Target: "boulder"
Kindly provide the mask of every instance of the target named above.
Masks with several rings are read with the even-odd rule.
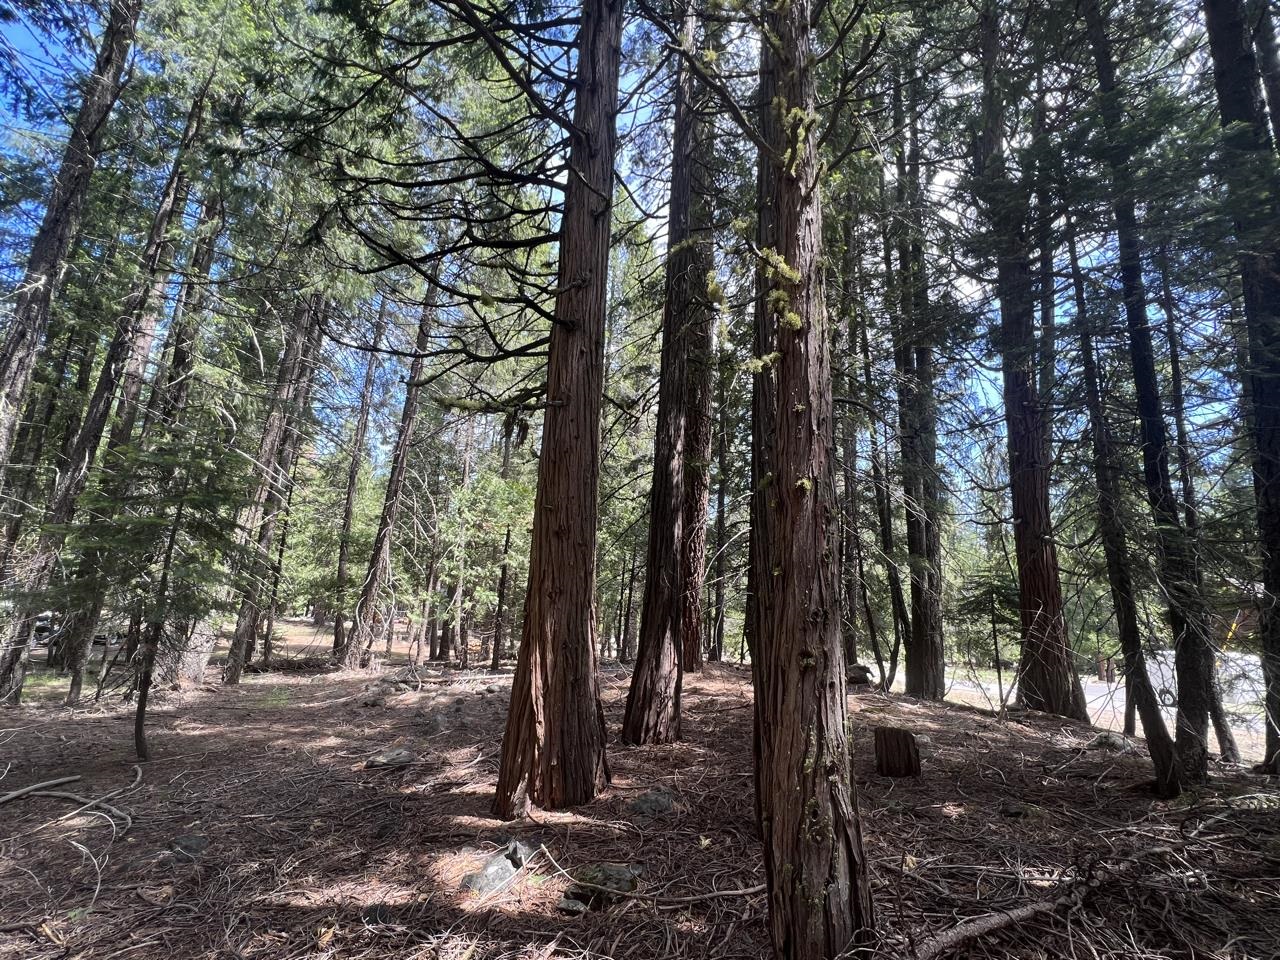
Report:
[[[631,800],[627,805],[628,812],[641,818],[651,818],[664,816],[673,812],[676,804],[675,797],[669,791],[662,789],[653,789],[640,794]]]
[[[1100,750],[1121,753],[1126,753],[1135,749],[1134,744],[1122,735],[1111,731],[1104,731],[1093,738],[1086,746],[1085,750]]]
[[[621,899],[621,895],[632,892],[636,889],[638,878],[642,872],[641,865],[609,862],[602,862],[568,871],[575,882],[565,893],[557,908],[563,912],[572,913],[582,913],[588,910],[599,910]]]
[[[366,760],[364,765],[366,769],[391,769],[402,768],[410,765],[418,760],[417,755],[405,748],[398,747],[385,750]]]
[[[487,858],[479,870],[468,875],[463,879],[462,888],[470,892],[483,895],[499,890],[512,880],[521,868],[528,864],[537,852],[536,848],[512,839],[499,850]]]

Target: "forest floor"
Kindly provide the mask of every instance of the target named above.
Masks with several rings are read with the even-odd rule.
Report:
[[[724,665],[685,678],[683,742],[673,746],[626,748],[616,741],[629,676],[624,667],[604,664],[603,682],[613,783],[593,805],[509,824],[488,815],[511,675],[391,666],[380,675],[291,671],[250,675],[238,688],[207,687],[160,697],[149,724],[153,761],[135,767],[128,707],[61,708],[48,698],[0,714],[0,794],[60,777],[81,778],[53,789],[104,802],[95,808],[64,798],[24,796],[0,806],[0,959],[191,960],[598,958],[762,958],[768,954],[763,876],[753,820],[750,674]],[[1140,750],[1102,749],[1094,729],[1024,713],[1003,722],[974,709],[861,692],[850,697],[863,822],[883,940],[875,955],[1029,958],[1280,958],[1280,784],[1238,768],[1216,768],[1211,784],[1166,805],[1146,792],[1150,764]],[[571,915],[558,907],[571,871],[604,861],[638,866],[637,891],[599,909]],[[920,736],[924,773],[918,780],[888,780],[873,772],[870,728],[904,726]],[[463,889],[462,880],[512,838],[539,851],[508,883],[484,896]],[[978,916],[991,918],[994,929],[945,951],[939,933]],[[400,770],[367,769],[364,761],[393,746],[407,748],[418,759]]]

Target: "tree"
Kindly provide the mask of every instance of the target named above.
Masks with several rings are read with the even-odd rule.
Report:
[[[834,434],[830,337],[821,264],[823,255],[819,152],[815,133],[817,86],[811,59],[815,49],[814,10],[809,2],[761,5],[758,191],[758,286],[754,330],[757,364],[752,401],[753,477],[749,630],[755,698],[755,750],[757,803],[770,905],[769,927],[775,956],[800,960],[831,958],[872,937],[874,920],[855,789],[851,776],[840,599],[838,505],[833,458]]]
[[[1207,736],[1214,679],[1208,613],[1199,566],[1197,545],[1182,520],[1170,479],[1170,448],[1158,382],[1148,312],[1131,159],[1123,137],[1120,95],[1107,25],[1098,0],[1085,0],[1081,7],[1098,80],[1107,159],[1112,177],[1112,209],[1116,227],[1119,265],[1142,442],[1143,476],[1159,547],[1159,559],[1176,654],[1178,692],[1177,753],[1188,778],[1203,781],[1207,771]]]
[[[51,308],[66,258],[80,224],[96,160],[102,148],[106,122],[120,94],[125,69],[143,0],[110,0],[107,19],[79,110],[74,120],[39,230],[36,234],[0,355],[0,468],[9,464],[13,443],[39,352],[48,328]]]
[[[704,135],[693,69],[681,58],[676,72],[668,235],[657,426],[649,507],[649,537],[638,645],[622,733],[624,743],[672,742],[680,736],[680,693],[684,668],[701,666],[701,600],[710,445],[709,320],[711,312],[707,292],[712,267],[705,181]],[[697,12],[690,2],[683,15],[681,45],[691,53],[697,49]]]
[[[1147,669],[1141,638],[1129,548],[1121,508],[1121,470],[1110,425],[1104,409],[1084,276],[1078,260],[1074,232],[1069,229],[1067,240],[1075,302],[1076,321],[1079,331],[1093,454],[1093,467],[1097,493],[1097,524],[1104,550],[1108,578],[1124,662],[1127,702],[1133,702],[1142,720],[1144,737],[1154,766],[1157,795],[1168,798],[1178,796],[1182,787],[1182,773],[1177,761],[1174,743],[1168,732]]]
[[[1259,628],[1265,684],[1266,736],[1264,770],[1280,774],[1280,606],[1280,469],[1280,243],[1276,239],[1276,159],[1266,122],[1257,66],[1240,0],[1204,0],[1204,11],[1222,129],[1222,165],[1235,227],[1248,345],[1248,376],[1253,422],[1254,486],[1264,594]]]
[[[1050,469],[1046,459],[1045,419],[1038,392],[1033,294],[1028,236],[1029,205],[1027,184],[1011,175],[1004,147],[1005,92],[997,70],[1001,47],[999,14],[995,2],[987,2],[979,17],[979,38],[983,76],[982,119],[975,160],[976,185],[992,231],[1000,316],[999,342],[1009,462],[1009,472],[1021,606],[1023,647],[1018,679],[1020,700],[1025,706],[1089,722],[1083,692],[1070,660],[1058,559],[1050,503]]]
[[[387,305],[385,298],[380,305],[371,349],[367,357],[365,371],[358,402],[358,410],[351,445],[351,454],[343,503],[342,521],[335,573],[336,581],[334,593],[334,630],[333,651],[336,658],[346,652],[346,606],[345,599],[349,574],[348,567],[355,502],[361,469],[366,454],[365,446],[373,395],[374,381],[377,370],[377,351],[380,345]]]
[[[573,123],[569,132],[569,166],[559,238],[557,289],[547,368],[547,408],[544,415],[523,630],[501,755],[494,813],[511,818],[528,804],[556,808],[586,803],[609,781],[596,667],[595,572],[601,395],[604,362],[603,349],[610,241],[622,9],[621,0],[584,0],[576,45],[578,57]]]
[[[351,631],[337,659],[349,668],[360,667],[374,640],[374,629],[382,593],[391,571],[392,542],[402,502],[409,465],[409,459],[424,381],[425,363],[432,333],[435,306],[430,294],[423,306],[414,343],[414,355],[409,368],[395,444],[391,456],[390,469],[372,549],[356,607]]]

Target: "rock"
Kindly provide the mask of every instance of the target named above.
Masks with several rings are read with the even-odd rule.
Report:
[[[446,728],[440,717],[436,714],[427,710],[421,710],[418,715],[421,721],[421,732],[427,736],[436,736],[446,732]]]
[[[849,663],[846,668],[847,683],[855,685],[870,685],[872,682],[872,673],[871,668],[865,665],[854,663]]]
[[[1134,744],[1125,737],[1112,731],[1103,731],[1086,745],[1085,750],[1102,750],[1120,753],[1126,753],[1135,749]]]
[[[177,859],[193,862],[201,858],[210,845],[210,841],[202,835],[191,834],[176,837],[171,841],[170,848]]]
[[[1032,818],[1038,816],[1041,809],[1035,806],[1005,799],[998,807],[998,813],[1002,816],[1009,818],[1018,819]]]
[[[498,693],[501,689],[498,685],[494,684],[490,684],[484,689],[488,693]]]
[[[636,888],[638,878],[642,872],[641,865],[603,862],[568,871],[575,882],[566,892],[556,907],[564,913],[582,913],[589,909],[599,910],[620,899],[620,894],[633,892]]]
[[[405,767],[417,761],[418,756],[408,749],[396,747],[385,750],[366,760],[364,765],[366,769],[393,769]]]
[[[529,863],[537,851],[530,845],[513,840],[498,851],[487,858],[479,870],[466,876],[462,883],[462,889],[481,895],[496,891],[511,881],[522,867]]]
[[[637,816],[649,818],[664,816],[673,812],[675,808],[675,798],[670,792],[663,789],[653,789],[640,794],[631,800],[627,805],[628,812]]]

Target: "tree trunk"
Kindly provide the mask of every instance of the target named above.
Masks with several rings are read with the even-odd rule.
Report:
[[[749,618],[755,698],[756,795],[769,897],[769,926],[775,956],[789,960],[832,958],[873,937],[873,912],[848,741],[844,646],[841,634],[838,516],[833,450],[833,405],[829,331],[823,291],[822,213],[817,139],[810,121],[816,105],[814,11],[808,0],[785,4],[763,3],[758,125],[768,149],[761,149],[758,164],[759,248],[754,347],[760,370],[754,375],[752,405],[753,477]]]
[[[415,353],[410,366],[383,504],[351,631],[340,661],[351,670],[360,667],[366,649],[372,644],[374,619],[385,583],[390,574],[392,543],[406,479],[425,366],[426,353],[429,348],[435,303],[430,299],[424,304],[415,340]]]
[[[17,604],[10,637],[13,646],[0,663],[0,701],[18,702],[25,673],[25,652],[34,614],[45,601],[43,595],[59,562],[60,551],[92,471],[114,405],[118,415],[106,449],[113,454],[129,440],[135,424],[145,362],[154,336],[157,314],[150,304],[163,291],[159,278],[170,247],[168,228],[180,197],[185,195],[185,179],[181,170],[183,150],[193,133],[198,111],[194,106],[187,130],[164,187],[143,250],[140,279],[127,296],[115,321],[112,338],[65,465],[56,483],[45,516],[45,524],[22,584],[23,600]],[[88,591],[92,602],[78,619],[75,643],[81,643],[86,632],[90,638],[101,606],[101,584]],[[91,558],[81,568],[93,578],[98,560]],[[73,648],[69,654],[81,663],[81,655]],[[117,406],[117,389],[122,392]],[[127,482],[117,475],[116,482]]]
[[[1003,143],[1004,95],[997,78],[1000,44],[999,20],[994,5],[988,2],[979,17],[983,74],[983,123],[976,160],[977,187],[991,225],[996,249],[996,291],[1000,307],[999,333],[1011,496],[1019,584],[1022,649],[1018,686],[1020,700],[1026,707],[1089,722],[1081,683],[1073,668],[1063,612],[1063,599],[1050,504],[1050,466],[1046,459],[1046,424],[1037,387],[1037,343],[1028,233],[1029,203],[1025,186],[1011,179],[1006,166]]]
[[[701,405],[710,398],[706,386],[706,327],[710,312],[705,289],[710,263],[704,201],[694,182],[701,162],[694,71],[681,57],[677,59],[665,290],[657,420],[649,511],[649,532],[638,648],[623,721],[622,740],[630,744],[674,742],[680,735],[680,699],[683,671],[688,662],[701,663],[698,619],[689,624],[689,616],[700,615],[701,562],[705,549],[705,458],[695,469],[688,445],[695,437],[703,446],[710,436],[704,422],[693,425],[689,418],[702,418],[703,410],[690,410],[691,402]],[[693,3],[686,5],[681,42],[686,49],[697,49],[697,16]],[[699,490],[685,489],[695,470],[703,472]],[[690,364],[699,366],[696,386],[688,382]],[[697,561],[697,582],[686,581]],[[686,520],[698,524],[697,534]],[[701,496],[701,515],[695,501]]]
[[[1271,134],[1276,142],[1280,142],[1280,53],[1270,0],[1250,0],[1248,12],[1253,42],[1261,69],[1261,78],[1266,97],[1266,108],[1269,116]]]
[[[326,307],[312,298],[313,303],[298,306],[288,331],[279,373],[258,448],[261,476],[248,510],[244,528],[253,537],[245,570],[241,571],[240,601],[235,629],[223,679],[228,684],[238,683],[245,665],[250,661],[256,644],[261,611],[261,594],[270,569],[270,554],[280,507],[283,503],[292,463],[288,452],[292,446],[292,432],[301,429],[300,421],[309,406],[310,385],[313,380],[321,327],[319,312]]]
[[[608,783],[604,720],[599,694],[595,646],[595,576],[598,511],[599,432],[604,368],[603,352],[616,135],[616,122],[623,5],[620,0],[584,0],[579,34],[573,129],[569,133],[569,177],[564,193],[555,306],[547,369],[548,406],[544,416],[522,637],[501,754],[499,778],[493,808],[496,815],[510,818],[531,805],[557,809],[589,802]]]
[[[50,319],[52,303],[73,237],[77,234],[88,194],[91,177],[102,147],[107,121],[121,91],[125,69],[143,0],[110,0],[107,20],[79,110],[74,120],[43,217],[33,243],[25,274],[19,284],[0,357],[0,467],[7,465],[36,362]]]
[[[625,605],[620,643],[620,661],[625,663],[633,661],[638,623],[638,618],[634,616],[635,587],[638,576],[638,545],[633,542],[627,576]]]
[[[336,658],[346,649],[346,592],[348,584],[350,544],[356,498],[360,473],[365,457],[365,445],[377,367],[377,358],[384,326],[387,306],[387,298],[382,298],[374,331],[372,348],[367,356],[352,444],[345,491],[335,576],[333,653]]]
[[[913,102],[912,115],[906,126],[909,132],[908,151],[899,169],[906,186],[904,197],[910,230],[901,247],[903,318],[907,323],[904,366],[908,371],[909,389],[901,402],[909,404],[909,442],[904,441],[903,462],[911,594],[910,642],[906,647],[905,693],[928,700],[941,700],[945,693],[945,655],[942,628],[941,591],[942,586],[940,532],[941,489],[937,461],[937,415],[935,393],[935,362],[929,327],[931,312],[923,246],[923,215],[920,198],[920,167],[918,127],[919,104]],[[912,89],[918,88],[918,79],[913,78]]]
[[[1252,398],[1255,491],[1264,594],[1260,622],[1267,722],[1263,770],[1280,775],[1280,251],[1273,228],[1279,214],[1273,149],[1265,117],[1257,69],[1240,0],[1205,0],[1204,7],[1224,144],[1223,164],[1237,237],[1249,355],[1249,391]]]
[[[115,400],[115,414],[103,457],[100,501],[106,505],[105,510],[89,514],[90,531],[99,531],[114,518],[115,505],[127,498],[133,485],[125,455],[135,433],[148,362],[159,323],[165,311],[165,291],[169,283],[176,245],[171,225],[176,217],[180,222],[188,198],[189,184],[184,168],[188,152],[198,136],[203,109],[199,96],[192,104],[155,212],[143,254],[143,271],[125,303],[125,312],[117,321],[117,337],[128,337],[127,355],[119,374],[119,395]],[[66,625],[67,662],[71,669],[71,680],[66,702],[74,705],[80,698],[84,672],[109,586],[104,564],[107,555],[102,547],[90,547],[79,561],[71,590],[83,598]],[[152,418],[144,416],[139,442],[144,440]],[[153,396],[161,391],[153,384]]]
[[[1097,496],[1098,530],[1103,546],[1109,583],[1125,667],[1126,691],[1126,718],[1131,708],[1141,712],[1145,739],[1154,766],[1156,793],[1163,798],[1173,798],[1181,792],[1181,775],[1172,739],[1167,730],[1147,669],[1142,643],[1132,579],[1130,556],[1122,510],[1122,472],[1103,405],[1093,342],[1091,318],[1087,306],[1084,277],[1078,262],[1074,235],[1069,226],[1067,241],[1075,300],[1093,451],[1093,465]]]
[[[715,439],[716,455],[716,499],[714,577],[714,622],[711,661],[723,662],[726,612],[727,539],[727,484],[728,437],[727,386],[728,375],[723,362],[718,362],[715,381],[717,386]]]
[[[1082,9],[1098,80],[1107,159],[1112,175],[1112,208],[1116,225],[1118,256],[1131,361],[1142,441],[1143,477],[1155,529],[1159,565],[1174,641],[1178,691],[1176,746],[1186,776],[1195,782],[1207,776],[1209,707],[1214,683],[1208,607],[1204,598],[1196,544],[1182,521],[1170,478],[1170,449],[1157,376],[1148,314],[1130,153],[1125,138],[1119,91],[1107,24],[1097,0],[1083,0]]]

